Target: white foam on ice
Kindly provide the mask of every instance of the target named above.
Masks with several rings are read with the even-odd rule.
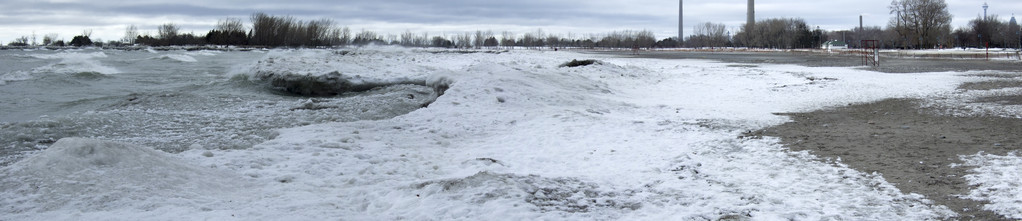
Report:
[[[203,212],[203,204],[224,204],[239,197],[232,196],[236,189],[244,189],[247,184],[233,175],[213,169],[196,166],[176,156],[149,148],[122,143],[81,138],[63,138],[44,151],[2,169],[0,183],[4,190],[0,199],[3,205],[4,219],[73,219],[90,217],[104,219],[130,219],[132,213],[140,211],[158,212],[167,208],[182,208],[196,212]],[[107,217],[87,215],[80,217],[84,213],[108,213],[112,211],[121,211],[117,216]]]
[[[189,55],[181,54],[165,54],[167,55],[163,55],[156,57],[156,59],[171,60],[182,62],[195,62],[199,61],[196,58]]]
[[[0,75],[0,85],[5,85],[7,82],[16,81],[28,80],[33,78],[30,72],[26,71],[14,71],[6,73]]]
[[[59,53],[47,54],[38,53],[40,54],[30,54],[29,56],[41,59],[81,59],[100,58],[104,58],[108,57],[107,54],[101,51],[91,52],[86,53],[86,52],[64,51]]]
[[[71,74],[87,72],[92,72],[104,74],[116,74],[121,72],[115,68],[104,65],[95,58],[107,58],[106,54],[102,52],[84,53],[73,53],[63,52],[63,53],[47,55],[32,55],[47,59],[61,59],[59,62],[44,66],[32,69],[31,73],[48,73]]]

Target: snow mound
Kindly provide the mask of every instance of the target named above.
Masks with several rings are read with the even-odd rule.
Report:
[[[53,144],[50,148],[1,170],[0,186],[5,190],[0,200],[4,206],[0,210],[7,214],[20,213],[36,213],[72,209],[76,211],[100,211],[129,208],[147,210],[162,206],[202,204],[219,201],[218,197],[241,185],[233,176],[208,169],[191,165],[167,153],[129,144],[82,138],[64,138]]]

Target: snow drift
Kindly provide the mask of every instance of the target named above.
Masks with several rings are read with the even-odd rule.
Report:
[[[131,218],[276,220],[281,219],[427,220],[472,219],[547,220],[711,220],[732,219],[779,220],[812,220],[941,219],[955,216],[946,207],[935,205],[918,194],[903,193],[879,176],[852,170],[839,163],[825,163],[806,152],[789,152],[775,139],[739,139],[741,133],[785,122],[789,119],[772,113],[805,111],[890,98],[944,96],[966,79],[958,73],[887,74],[844,68],[817,68],[786,65],[738,65],[696,60],[630,59],[565,52],[515,51],[504,53],[436,53],[405,49],[379,48],[343,52],[327,50],[271,51],[252,66],[237,70],[234,74],[270,86],[279,78],[281,87],[312,95],[343,93],[354,87],[412,82],[434,88],[432,104],[396,117],[342,122],[317,121],[300,127],[281,129],[270,140],[242,149],[193,148],[171,155],[128,144],[82,139],[62,139],[50,149],[3,169],[0,219],[69,218]],[[315,97],[293,109],[267,113],[284,119],[301,118],[309,110],[344,104],[315,101]],[[573,59],[598,59],[602,64],[570,68],[557,66]],[[240,110],[256,112],[265,107],[247,104]],[[360,100],[368,104],[378,100]]]

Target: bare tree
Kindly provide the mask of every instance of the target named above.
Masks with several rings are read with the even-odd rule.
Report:
[[[52,33],[44,35],[43,40],[43,45],[50,45],[56,42],[58,37],[58,34],[54,33]]]
[[[346,45],[350,43],[352,38],[351,34],[351,30],[347,27],[343,27],[341,30],[341,34],[340,39],[342,45]]]
[[[502,46],[506,48],[513,49],[516,43],[515,40],[515,35],[512,33],[507,31],[503,31],[505,32],[502,32],[502,38],[500,44]]]
[[[16,38],[16,39],[8,44],[10,46],[28,46],[29,41],[29,37],[27,36],[23,36]]]
[[[686,45],[694,47],[722,47],[727,45],[729,41],[727,34],[726,36],[727,29],[726,24],[720,23],[704,22],[706,23],[701,23],[694,26],[694,33],[686,39]]]
[[[482,31],[480,30],[476,30],[474,37],[474,39],[473,44],[476,49],[478,49],[482,47],[486,37]]]
[[[947,35],[950,31],[951,15],[948,10],[947,3],[943,0],[893,0],[889,7],[892,17],[889,26],[895,29],[902,37],[906,44],[913,45],[920,48],[926,48],[933,47],[938,41],[938,36]]]
[[[179,29],[178,26],[172,23],[167,23],[162,25],[158,26],[158,38],[166,40],[168,40],[178,36]],[[89,35],[84,35],[87,36]]]
[[[214,30],[216,30],[228,33],[235,32],[243,32],[245,31],[243,23],[240,18],[235,18],[230,17],[224,18],[219,20]]]
[[[407,47],[416,46],[414,40],[415,42],[415,34],[410,31],[411,30],[406,30],[405,32],[400,35],[400,45]]]
[[[121,41],[126,44],[134,44],[136,39],[139,35],[138,30],[136,25],[130,25],[125,28],[125,33]]]

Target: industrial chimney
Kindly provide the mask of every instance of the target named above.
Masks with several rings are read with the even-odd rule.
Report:
[[[747,19],[747,32],[751,33],[751,32],[755,26],[755,15],[754,0],[748,0]]]
[[[682,42],[684,41],[684,37],[683,28],[684,27],[683,22],[683,0],[679,0],[679,9],[678,36],[678,42]]]

